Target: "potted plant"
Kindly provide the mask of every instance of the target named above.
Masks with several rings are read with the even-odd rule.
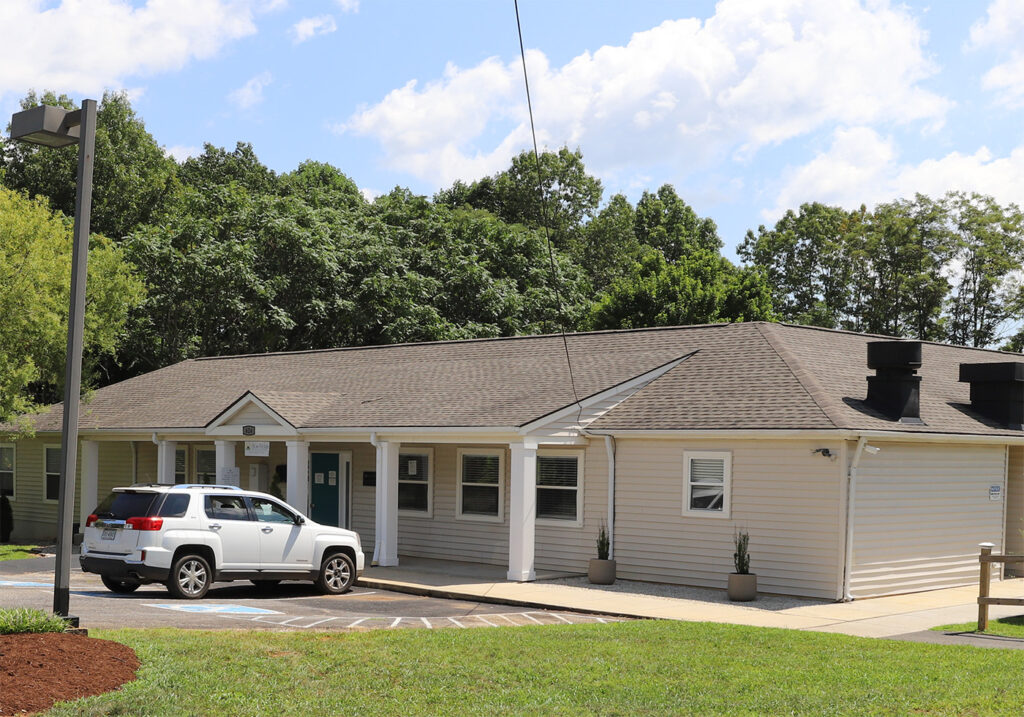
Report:
[[[757,598],[757,576],[749,572],[750,563],[749,546],[749,532],[737,530],[734,536],[735,551],[734,558],[735,572],[728,575],[727,595],[731,601],[751,601]]]
[[[611,584],[615,582],[616,576],[616,561],[609,559],[610,540],[605,526],[602,522],[597,539],[597,550],[598,558],[589,560],[588,575],[589,581],[594,584]]]

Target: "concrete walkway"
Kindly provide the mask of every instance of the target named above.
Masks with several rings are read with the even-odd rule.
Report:
[[[609,587],[588,585],[585,578],[572,578],[556,574],[538,575],[538,581],[529,583],[507,582],[500,567],[402,557],[400,567],[369,567],[358,583],[365,586],[442,597],[500,602],[531,607],[580,611],[617,616],[682,620],[832,632],[868,637],[896,637],[942,625],[977,620],[977,585],[842,603],[777,596],[761,596],[756,602],[741,604],[728,602],[722,590],[666,586],[622,580]],[[993,583],[991,594],[995,597],[1024,597],[1024,578]],[[992,606],[991,619],[1023,613],[1022,607]]]

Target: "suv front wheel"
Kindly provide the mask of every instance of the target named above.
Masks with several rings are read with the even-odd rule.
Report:
[[[329,555],[323,560],[317,583],[322,591],[331,594],[341,594],[350,590],[355,579],[355,568],[352,560],[346,553],[338,552]]]
[[[169,592],[175,597],[182,599],[198,599],[204,597],[208,591],[212,582],[212,572],[206,559],[199,555],[191,554],[186,554],[177,559],[173,565],[167,585]]]

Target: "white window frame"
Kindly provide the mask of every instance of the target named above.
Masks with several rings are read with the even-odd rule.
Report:
[[[536,514],[537,507],[535,507],[535,521],[537,525],[560,527],[582,528],[584,524],[584,459],[585,451],[581,449],[539,449],[537,453],[536,489],[567,490],[577,490],[577,499],[576,520],[568,520],[553,518],[543,518]],[[577,485],[575,489],[566,487],[544,486],[539,485],[540,471],[540,461],[541,457],[575,457],[577,461]]]
[[[12,466],[12,494],[8,496],[8,500],[13,503],[17,496],[17,446],[13,443],[0,443],[0,449],[9,448],[13,451]]]
[[[695,517],[715,519],[731,519],[731,472],[732,455],[730,451],[683,451],[683,478],[682,515],[688,517]],[[691,507],[691,491],[690,468],[692,459],[723,460],[723,498],[721,510],[695,509]]]
[[[212,446],[202,445],[193,446],[192,455],[193,460],[191,466],[186,465],[186,475],[188,475],[188,468],[192,470],[193,483],[200,483],[199,474],[198,470],[199,466],[198,453],[201,451],[207,451],[214,454],[214,460],[216,460],[216,448]],[[210,485],[217,485],[217,479],[216,470],[215,469]]]
[[[421,511],[405,509],[398,509],[398,516],[421,518],[433,518],[434,470],[434,449],[430,447],[420,449],[411,447],[401,446],[399,450],[399,463],[402,456],[419,455],[426,455],[428,459],[427,484],[427,511]],[[422,485],[422,481],[403,481],[399,475],[399,486],[403,483],[413,483],[417,485]],[[377,481],[381,480],[383,476],[377,475]]]
[[[175,448],[175,466],[174,477],[176,485],[177,483],[177,476],[182,474],[184,484],[190,483],[189,464],[189,454],[188,445]],[[184,468],[183,473],[179,474],[177,470],[177,455],[179,451],[183,453],[184,457]]]
[[[59,494],[60,488],[59,484],[60,478],[60,470],[56,474],[58,477],[58,497],[50,499],[46,497],[47,477],[54,474],[46,472],[46,457],[48,449],[56,449],[59,453],[63,447],[59,444],[44,444],[43,449],[42,472],[43,477],[42,490],[42,500],[46,503],[56,504],[59,500]],[[60,459],[63,460],[63,455]]]
[[[457,466],[456,519],[461,520],[482,522],[505,523],[505,483],[506,465],[504,449],[486,448],[458,448],[457,453]],[[497,485],[498,497],[497,515],[463,514],[463,456],[498,456],[498,481]],[[467,485],[494,488],[493,484],[471,483]]]

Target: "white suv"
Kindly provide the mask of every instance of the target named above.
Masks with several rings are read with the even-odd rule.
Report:
[[[119,593],[129,593],[146,583],[165,583],[170,593],[178,598],[195,599],[203,597],[214,581],[250,580],[258,587],[266,587],[283,580],[313,580],[325,593],[338,594],[348,591],[365,566],[358,533],[316,523],[271,495],[220,485],[181,485],[137,484],[129,487],[115,488],[87,519],[80,558],[82,571],[100,574],[106,588]]]

